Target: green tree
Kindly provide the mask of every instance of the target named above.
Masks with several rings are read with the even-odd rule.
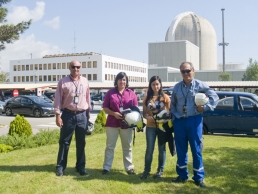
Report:
[[[5,82],[7,77],[7,76],[10,74],[2,71],[2,73],[0,70],[0,83],[3,82]]]
[[[14,41],[19,39],[19,35],[29,28],[30,25],[32,20],[27,21],[23,21],[15,25],[13,24],[9,24],[5,23],[8,21],[4,18],[6,18],[8,12],[7,8],[1,6],[4,4],[11,2],[11,0],[0,0],[0,51],[5,49],[5,44],[8,43],[13,43]]]
[[[106,125],[106,115],[103,109],[98,113],[96,120],[95,119],[95,123],[99,124],[103,127],[107,126]]]
[[[106,128],[105,125],[106,127],[106,115],[103,109],[102,109],[97,116],[96,121],[95,119],[93,134],[100,133],[104,133]]]
[[[258,63],[255,59],[254,63],[251,57],[249,60],[249,64],[246,70],[246,71],[243,76],[242,81],[258,81]]]
[[[230,81],[231,79],[231,75],[227,72],[221,72],[219,75],[219,81]]]

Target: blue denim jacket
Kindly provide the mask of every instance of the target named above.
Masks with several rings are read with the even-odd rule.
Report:
[[[188,86],[182,81],[178,83],[174,86],[174,89],[171,98],[171,113],[177,118],[193,116],[197,115],[202,113],[203,112],[198,112],[196,108],[194,107],[196,106],[194,101],[195,95],[195,94],[200,93],[205,93],[209,98],[209,99],[208,103],[204,105],[204,111],[212,110],[213,111],[216,106],[219,99],[217,95],[214,90],[210,88],[207,84],[199,80],[195,79],[193,79]],[[186,113],[183,113],[183,106],[186,105]]]

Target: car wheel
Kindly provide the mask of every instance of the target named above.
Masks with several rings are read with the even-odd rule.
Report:
[[[11,116],[13,114],[11,108],[7,107],[5,110],[5,112],[7,116]]]
[[[41,111],[39,109],[35,109],[33,112],[33,115],[36,117],[41,117]]]
[[[207,133],[208,135],[208,130],[206,126],[204,125],[203,124],[203,129],[202,134],[206,135]]]

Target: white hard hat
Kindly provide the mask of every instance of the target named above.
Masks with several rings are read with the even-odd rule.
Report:
[[[136,111],[133,111],[125,115],[125,120],[129,126],[133,125],[137,125],[142,119],[140,113]]]
[[[209,98],[203,93],[197,93],[195,96],[195,103],[197,106],[201,105],[201,106],[206,104],[209,100]]]
[[[170,119],[169,116],[169,114],[167,110],[166,109],[159,112],[159,113],[153,116],[156,121],[156,122],[160,122],[161,123],[165,122]]]

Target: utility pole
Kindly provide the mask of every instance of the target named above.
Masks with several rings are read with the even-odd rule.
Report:
[[[222,43],[219,43],[219,46],[223,46],[223,72],[225,72],[225,46],[228,46],[229,44],[230,43],[225,43],[224,38],[224,10],[226,9],[223,8],[221,9],[222,13],[222,36],[223,34],[222,39]]]

